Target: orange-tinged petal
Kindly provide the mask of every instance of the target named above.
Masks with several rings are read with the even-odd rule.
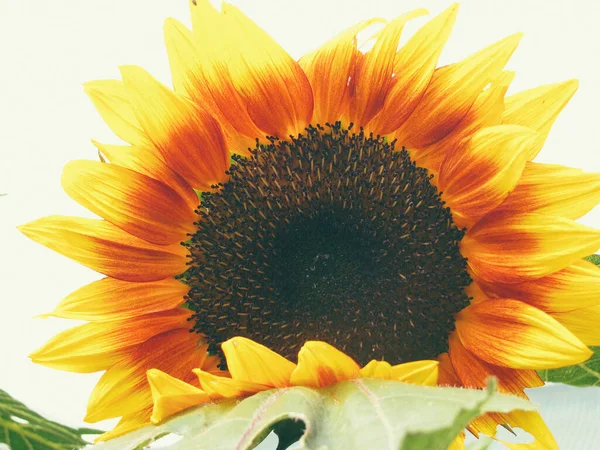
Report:
[[[461,341],[465,348],[481,359],[491,364],[519,369],[540,369],[561,367],[578,363],[587,360],[592,353],[575,335],[549,315],[538,309],[520,301],[509,299],[496,299],[469,305],[456,316],[456,330]],[[453,359],[454,368],[459,370]]]
[[[511,450],[558,450],[559,448],[557,443],[541,416],[535,411],[526,411],[516,410],[509,413],[499,415],[503,422],[514,428],[520,428],[531,434],[535,438],[534,442],[520,444],[516,444],[500,441]]]
[[[505,212],[492,212],[480,220],[467,232],[460,244],[461,252],[468,260],[469,267],[477,277],[489,282],[510,284],[528,281],[545,276],[562,269],[583,257],[594,253],[600,246],[600,231],[586,227],[570,220],[559,217],[536,214],[513,214]]]
[[[560,83],[541,86],[512,95],[505,99],[505,109],[502,121],[506,124],[515,124],[525,126],[536,130],[545,139],[558,115],[565,106],[576,91],[579,85],[578,81],[573,79]],[[534,158],[537,153],[530,154],[530,160]]]
[[[274,387],[284,387],[289,386],[289,379],[296,365],[268,348],[249,339],[241,337],[235,337],[223,343],[222,348],[226,358],[228,368],[232,378],[236,380],[249,382]]]
[[[117,80],[98,80],[85,83],[84,89],[105,122],[118,137],[134,145],[147,145],[148,139],[133,110],[131,96],[129,92],[122,82]]]
[[[220,48],[223,40],[221,34],[225,32],[222,16],[205,0],[201,0],[195,4],[190,3],[193,15],[201,24],[196,23],[195,34],[176,20],[170,18],[165,21],[164,31],[166,46],[170,64],[175,92],[185,95],[210,112],[220,124],[230,150],[236,153],[247,154],[247,147],[254,147],[254,139],[264,135],[256,126],[250,117],[243,102],[233,85],[227,65],[228,52]],[[201,9],[203,13],[194,14]]]
[[[456,332],[449,336],[449,356],[452,361],[452,365],[463,386],[473,388],[485,388],[488,377],[496,377],[499,391],[516,395],[525,398],[524,389],[543,386],[545,384],[535,370],[513,369],[490,364],[480,359],[467,350],[461,342]]]
[[[418,104],[426,90],[432,77],[442,50],[449,36],[457,15],[458,5],[454,4],[418,30],[396,54],[394,62],[394,71],[395,75],[381,111],[369,124],[369,128],[376,133],[383,135],[391,133],[402,125],[410,115]]]
[[[161,181],[168,185],[178,193],[181,197],[185,199],[190,209],[193,210],[198,206],[198,197],[190,185],[179,175],[168,167],[165,162],[155,155],[151,149],[133,146],[112,145],[99,143],[99,142],[92,140],[99,152],[113,164],[148,176]]]
[[[502,203],[518,182],[527,160],[527,155],[531,148],[537,145],[538,139],[537,133],[530,129],[524,127],[505,125],[483,128],[462,144],[456,147],[448,153],[440,169],[438,187],[444,199],[452,211],[453,217],[458,221],[478,219]]]
[[[462,384],[458,377],[454,368],[451,360],[448,353],[443,353],[438,356],[438,386],[462,386]]]
[[[391,379],[414,384],[434,386],[437,384],[438,378],[438,361],[430,360],[420,360],[396,365],[391,368]]]
[[[342,118],[348,110],[350,95],[350,89],[348,81],[353,75],[358,53],[357,46],[357,34],[371,25],[381,20],[374,19],[361,22],[339,34],[315,51],[300,58],[299,63],[311,84],[314,98],[314,109],[312,122],[321,124],[334,123]]]
[[[211,399],[228,398],[233,398],[251,395],[258,392],[273,388],[271,386],[245,381],[238,380],[226,377],[215,375],[201,369],[194,369],[193,372],[198,376],[202,389],[209,395]]]
[[[600,173],[586,173],[581,170],[557,165],[528,162],[525,166],[521,178],[511,193],[496,210],[503,211],[535,212],[550,215],[559,216],[575,220],[592,210],[600,201]]]
[[[88,267],[110,277],[128,281],[156,281],[182,273],[186,270],[186,249],[179,244],[164,246],[156,245],[130,235],[106,221],[62,216],[49,216],[18,227],[20,231],[31,239]]]
[[[91,322],[65,330],[52,338],[42,347],[29,355],[33,362],[57,369],[85,373],[106,369],[116,362],[122,359],[130,347],[140,344],[158,334],[187,325],[187,320],[190,316],[190,310],[177,308],[173,310],[154,313],[123,320]]]
[[[465,293],[471,298],[471,303],[476,303],[487,300],[490,298],[483,290],[481,286],[478,282],[474,281],[465,289]],[[518,297],[504,296],[499,297],[516,298],[518,299]]]
[[[581,308],[569,311],[551,313],[552,317],[566,327],[586,345],[595,346],[600,346],[600,317],[600,300],[598,300],[596,305]]]
[[[230,58],[228,65],[232,81],[247,109],[248,113],[256,125],[266,133],[283,138],[302,131],[311,121],[313,110],[313,97],[309,81],[297,62],[288,55],[284,49],[233,5],[224,2],[223,9],[224,21],[228,31]]]
[[[149,407],[130,415],[123,417],[113,429],[102,434],[95,439],[95,443],[107,441],[131,432],[150,424],[150,419],[152,412],[152,407]]]
[[[501,124],[501,116],[504,109],[504,96],[514,77],[514,72],[504,70],[498,77],[491,82],[489,87],[480,94],[469,111],[452,132],[439,141],[427,147],[414,150],[411,155],[418,165],[426,168],[432,173],[437,176],[444,160],[449,152],[483,128]]]
[[[418,9],[404,14],[389,22],[379,33],[372,49],[365,53],[360,65],[357,66],[354,75],[354,94],[350,101],[350,121],[359,127],[364,126],[380,111],[383,106],[390,88],[393,82],[394,62],[401,34],[406,23],[412,19],[429,13],[424,9]]]
[[[198,386],[197,378],[191,370],[196,367],[202,367],[206,357],[207,345],[200,345],[199,336],[189,332],[189,326],[157,335],[138,346],[137,350],[130,355],[123,361],[109,368],[102,376],[92,392],[88,404],[85,420],[92,423],[105,419],[133,414],[142,409],[151,408],[153,404],[151,392],[147,379],[146,372],[150,369],[158,369],[185,382]]]
[[[515,49],[522,34],[514,34],[480,51],[460,62],[439,68],[435,71],[428,87],[420,102],[409,118],[396,132],[396,136],[403,145],[411,148],[428,146],[440,140],[450,133],[460,122],[465,116],[485,86],[498,76]]]
[[[137,283],[123,281],[111,278],[105,278],[93,282],[75,291],[62,300],[52,313],[43,315],[69,319],[93,321],[106,320],[127,319],[147,314],[175,309],[185,302],[184,296],[188,293],[190,287],[173,278],[153,282]]]
[[[158,423],[168,418],[177,413],[194,406],[209,402],[210,398],[207,393],[196,387],[157,369],[149,369],[146,374],[151,391],[153,403],[154,404],[151,419],[152,423]]]
[[[387,379],[391,379],[392,375],[392,365],[385,361],[372,360],[366,365],[360,369],[359,374],[361,378],[372,378]]]
[[[600,292],[600,267],[586,260],[578,260],[563,269],[538,279],[516,284],[509,284],[476,280],[485,292],[492,296],[518,299],[526,302],[546,312],[558,312],[569,311],[598,304],[598,292]]]
[[[306,386],[318,388],[328,386],[343,381],[354,379],[360,377],[360,368],[356,362],[347,355],[327,343],[318,341],[308,341],[302,347],[298,354],[298,365],[291,375],[290,381],[292,385]]]
[[[176,94],[161,84],[143,69],[135,66],[121,66],[121,72],[125,85],[130,92],[136,115],[141,125],[166,163],[178,173],[194,188],[208,190],[214,185],[227,180],[225,172],[229,167],[229,155],[220,126],[209,114],[187,99]]]
[[[155,244],[164,245],[178,243],[187,239],[187,234],[194,232],[197,216],[184,199],[177,192],[167,185],[143,174],[111,164],[94,161],[70,161],[63,170],[62,185],[67,194],[83,206],[127,232],[135,236]]]

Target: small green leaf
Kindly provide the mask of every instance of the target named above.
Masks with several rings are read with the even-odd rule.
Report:
[[[240,401],[225,401],[191,409],[158,426],[148,426],[126,435],[96,446],[100,450],[131,450],[163,433],[172,433],[181,436],[180,440],[162,449],[177,450],[196,449],[224,450],[229,449],[248,450],[256,447],[271,431],[275,431],[281,440],[278,449],[284,449],[297,440],[293,448],[303,450],[357,450],[361,449],[406,450],[445,449],[472,419],[486,412],[508,412],[515,409],[534,410],[532,403],[520,398],[498,394],[493,382],[486,391],[453,388],[420,386],[385,380],[360,379],[345,382],[323,389],[296,387],[265,391]]]
[[[598,266],[600,266],[600,255],[598,254],[594,254],[596,255],[591,255],[585,258],[587,260],[597,265]]]
[[[22,403],[14,399],[7,393],[0,389],[0,443],[6,444],[11,450],[70,450],[77,449],[90,444],[81,437],[87,434],[99,434],[103,431],[91,429],[74,429],[46,419],[28,408]]]
[[[567,384],[580,387],[589,386],[600,386],[600,347],[589,347],[594,353],[591,358],[584,362],[579,364],[558,369],[546,370],[539,371],[540,375],[545,382],[554,382]]]

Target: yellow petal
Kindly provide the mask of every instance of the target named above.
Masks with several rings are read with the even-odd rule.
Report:
[[[539,414],[535,411],[524,411],[516,410],[502,415],[507,424],[514,428],[519,428],[524,430],[529,433],[534,437],[535,441],[531,443],[521,444],[513,444],[501,441],[505,445],[512,450],[559,450],[558,445],[551,432],[548,428]]]
[[[575,220],[592,210],[600,201],[600,173],[586,173],[581,170],[557,165],[528,162],[519,181],[512,192],[497,209],[504,211],[535,212],[550,215],[559,216]]]
[[[457,146],[448,153],[440,169],[438,187],[451,210],[455,220],[477,220],[502,203],[519,181],[531,148],[539,143],[537,133],[530,129],[518,126],[501,125],[481,129],[462,145]]]
[[[122,82],[117,80],[98,80],[85,83],[84,89],[103,119],[115,134],[122,139],[127,142],[134,145],[147,145],[148,139],[133,110],[132,101],[130,94]]]
[[[461,431],[457,437],[456,437],[448,448],[447,450],[465,450],[465,432]]]
[[[448,135],[460,122],[465,116],[485,86],[499,75],[508,60],[514,51],[522,35],[516,34],[500,41],[480,51],[460,62],[437,69],[434,73],[431,81],[419,104],[408,119],[396,132],[396,136],[403,145],[412,148],[418,148],[433,144]]]
[[[201,369],[194,369],[193,372],[198,376],[202,389],[209,395],[211,399],[228,398],[233,398],[251,395],[258,392],[273,388],[271,386],[244,381],[215,375]]]
[[[396,54],[394,64],[395,75],[381,111],[369,124],[369,129],[381,135],[389,134],[401,126],[411,114],[421,99],[427,88],[435,70],[441,52],[449,36],[458,12],[458,4],[454,4],[442,13],[420,28]]]
[[[62,370],[85,373],[106,369],[116,362],[123,359],[124,355],[131,352],[130,348],[166,331],[187,326],[187,321],[190,316],[190,310],[178,309],[149,314],[125,320],[103,321],[93,322],[71,328],[60,333],[51,339],[42,347],[29,355],[33,362],[57,369]]]
[[[185,382],[198,385],[197,378],[191,370],[196,367],[202,367],[205,360],[208,344],[200,345],[198,336],[190,332],[188,323],[186,328],[181,328],[157,335],[138,346],[136,350],[125,359],[109,368],[100,379],[91,394],[88,403],[85,421],[92,422],[115,417],[131,415],[142,409],[151,408],[153,404],[152,397],[146,374],[149,369],[158,369]]]
[[[161,181],[168,185],[187,201],[189,209],[194,210],[198,205],[198,196],[187,182],[179,175],[168,167],[163,160],[158,157],[152,149],[133,146],[112,145],[99,143],[98,141],[91,140],[101,154],[113,164],[148,176]]]
[[[466,349],[461,342],[456,332],[453,332],[449,338],[449,355],[456,374],[459,378],[462,385],[466,387],[480,389],[485,387],[489,377],[496,377],[498,384],[498,390],[501,392],[512,394],[525,398],[524,389],[543,386],[545,384],[535,370],[514,369],[490,364],[480,359]]]
[[[189,287],[178,280],[171,278],[154,282],[138,283],[127,282],[111,278],[105,278],[93,282],[71,293],[60,302],[53,312],[45,315],[68,319],[93,321],[106,320],[126,319],[146,314],[175,309],[185,302],[184,296],[188,293]]]
[[[357,363],[350,357],[326,343],[318,341],[307,341],[298,353],[298,365],[291,375],[290,381],[292,385],[315,387],[325,387],[343,381],[354,379],[360,376],[359,367]]]
[[[418,9],[402,15],[388,23],[379,33],[372,49],[365,53],[360,65],[356,66],[354,77],[352,81],[354,94],[351,99],[350,106],[350,121],[359,127],[364,126],[381,110],[389,90],[393,82],[394,62],[401,34],[406,23],[412,19],[429,13],[424,9]]]
[[[422,361],[417,361],[396,365],[391,368],[391,378],[403,382],[421,385],[436,386],[438,379],[438,361],[428,360],[420,360]]]
[[[187,240],[187,233],[193,233],[197,216],[184,199],[177,192],[167,185],[143,174],[111,164],[94,161],[80,161],[70,161],[63,170],[62,185],[67,194],[83,206],[127,232],[151,243],[163,245],[177,243]]]
[[[241,337],[235,337],[223,343],[222,348],[226,358],[228,368],[232,378],[236,380],[249,382],[274,387],[284,387],[289,386],[289,382],[290,376],[296,365],[268,348],[249,339]]]
[[[149,407],[133,414],[123,417],[113,429],[100,435],[95,439],[94,443],[104,442],[129,433],[149,424],[150,426],[150,417],[153,409]]]
[[[461,252],[468,260],[469,267],[477,277],[490,282],[511,284],[528,281],[545,276],[562,269],[583,257],[594,253],[600,246],[600,231],[586,227],[570,220],[559,217],[536,214],[517,214],[502,212],[492,212],[482,219],[469,229],[460,244]]]
[[[231,152],[247,154],[247,146],[254,147],[254,139],[264,135],[256,126],[250,117],[242,100],[233,85],[227,65],[228,52],[221,49],[223,39],[220,35],[225,32],[223,19],[207,1],[200,1],[194,7],[192,3],[192,11],[201,9],[205,12],[193,15],[203,22],[196,25],[196,33],[193,33],[176,20],[170,18],[165,21],[164,31],[166,46],[170,64],[175,92],[185,95],[211,113],[220,124]]]
[[[541,278],[522,283],[512,284],[489,282],[478,279],[477,283],[489,294],[496,297],[512,298],[524,301],[546,312],[563,312],[598,304],[598,292],[600,292],[600,267],[586,260],[577,260],[572,264],[558,271]]]
[[[358,57],[357,42],[357,34],[373,24],[382,21],[378,19],[372,19],[360,23],[344,31],[326,43],[320,48],[304,56],[298,61],[311,84],[314,97],[313,123],[323,124],[334,123],[342,118],[348,110],[350,98],[350,87],[348,81],[353,74]]]
[[[493,299],[468,306],[456,316],[456,329],[460,340],[466,349],[483,360],[491,364],[519,369],[540,369],[561,367],[578,363],[587,360],[592,353],[575,335],[549,315],[523,302],[509,299]]]
[[[49,216],[21,226],[19,230],[31,239],[88,267],[110,277],[128,281],[157,281],[182,273],[187,269],[185,256],[188,251],[179,244],[164,246],[155,245],[130,235],[111,224],[105,221],[62,216]]]
[[[391,379],[392,377],[392,367],[387,361],[382,361],[372,360],[366,365],[360,369],[359,373],[361,378],[368,378]]]
[[[151,418],[152,423],[158,423],[168,418],[177,413],[194,406],[209,402],[210,399],[207,393],[200,389],[157,369],[150,369],[146,373],[151,392],[154,405]]]
[[[569,80],[565,82],[541,86],[518,93],[506,98],[505,103],[505,110],[503,116],[503,123],[508,124],[515,124],[524,126],[537,130],[545,139],[558,115],[576,91],[579,84],[577,80]],[[534,158],[536,154],[531,154],[530,160]]]
[[[600,299],[595,305],[581,308],[569,311],[551,313],[551,316],[567,328],[585,344],[591,346],[600,346],[600,327],[597,325],[600,324]]]
[[[141,125],[166,163],[184,178],[193,188],[210,190],[211,186],[227,180],[225,172],[229,166],[229,155],[222,132],[218,124],[211,116],[189,100],[176,94],[158,82],[147,71],[135,66],[121,66],[121,74],[125,84],[131,95],[135,113]]]
[[[504,96],[515,75],[512,71],[503,71],[498,77],[491,82],[489,87],[480,94],[469,111],[452,132],[439,141],[427,147],[413,150],[411,156],[419,166],[427,168],[432,173],[437,176],[440,171],[441,166],[448,153],[471,137],[480,130],[487,127],[492,127],[501,123],[501,118],[504,108]]]
[[[312,119],[313,105],[313,97],[309,81],[297,62],[288,55],[284,49],[233,5],[223,3],[224,24],[228,33],[222,36],[227,43],[226,47],[230,54],[228,66],[232,82],[245,105],[250,116],[256,125],[267,134],[284,138],[291,134],[302,132]]]

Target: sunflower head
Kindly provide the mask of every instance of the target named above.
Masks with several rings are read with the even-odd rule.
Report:
[[[57,336],[32,355],[32,360],[52,367],[81,372],[106,371],[89,400],[87,421],[123,417],[107,439],[196,404],[291,385],[320,387],[358,377],[379,377],[418,383],[484,387],[487,376],[496,376],[500,390],[525,397],[524,389],[543,384],[535,370],[578,363],[590,357],[588,346],[600,344],[597,331],[599,268],[581,259],[600,248],[600,232],[574,222],[599,202],[600,176],[575,169],[533,162],[557,116],[578,87],[574,79],[505,96],[515,73],[503,70],[522,36],[511,35],[454,64],[436,67],[458,11],[455,4],[425,24],[400,47],[399,42],[405,23],[427,12],[418,9],[387,22],[377,19],[360,22],[296,61],[234,6],[225,3],[219,12],[206,0],[190,1],[193,30],[169,18],[164,30],[174,89],[167,88],[138,66],[121,67],[121,80],[90,81],[84,88],[105,121],[127,145],[96,144],[105,162],[75,161],[66,166],[62,180],[66,193],[102,219],[51,216],[20,227],[27,236],[105,275],[64,299],[50,315],[89,321]],[[494,435],[498,422],[530,430],[545,449],[557,446],[537,413],[486,416],[471,424],[470,431]],[[368,51],[358,47],[357,35],[383,23]]]

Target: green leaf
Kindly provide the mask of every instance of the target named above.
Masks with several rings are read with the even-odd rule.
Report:
[[[589,386],[600,386],[600,347],[589,347],[594,353],[591,358],[584,362],[579,364],[558,369],[546,370],[539,371],[540,375],[545,382],[554,382],[567,384],[580,387]]]
[[[345,382],[323,389],[297,387],[265,391],[240,401],[227,401],[193,408],[158,426],[148,426],[129,434],[95,446],[99,450],[132,450],[166,433],[173,433],[182,437],[176,443],[161,448],[170,450],[201,449],[220,450],[231,449],[246,450],[255,448],[271,431],[277,432],[281,440],[278,449],[283,449],[299,438],[293,448],[304,450],[408,449],[412,450],[445,449],[472,419],[486,412],[508,412],[515,409],[530,410],[535,409],[531,403],[521,398],[498,394],[493,383],[484,391],[455,388],[420,386],[385,380],[360,379]]]
[[[46,419],[42,416],[31,410],[4,391],[0,389],[0,443],[6,444],[12,450],[70,450],[77,449],[90,444],[81,437],[87,434],[99,434],[103,431],[91,429],[74,429]]]
[[[600,347],[589,347],[594,352],[591,358],[584,362],[579,364],[558,369],[546,370],[539,371],[540,375],[545,382],[553,382],[562,383],[570,385],[582,387],[587,386],[600,386]],[[600,267],[600,255],[596,254],[584,258]]]

